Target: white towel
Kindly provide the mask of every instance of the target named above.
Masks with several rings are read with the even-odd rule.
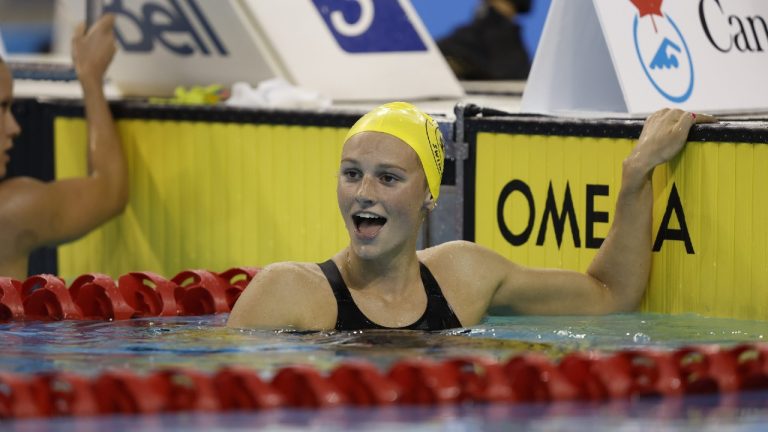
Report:
[[[282,78],[276,78],[263,81],[254,89],[250,84],[243,82],[233,84],[230,97],[225,103],[230,106],[289,109],[320,109],[330,107],[332,103],[331,99],[317,92],[293,86]]]

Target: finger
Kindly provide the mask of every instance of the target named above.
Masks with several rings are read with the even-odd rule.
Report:
[[[85,24],[84,22],[80,22],[76,27],[74,31],[74,35],[77,36],[81,36],[85,34]]]
[[[102,32],[100,33],[112,32],[114,27],[115,18],[115,14],[105,14],[97,20],[93,25],[89,32]]]
[[[696,124],[707,123],[715,123],[719,121],[716,117],[708,114],[699,113],[695,113],[694,118]]]
[[[665,115],[669,110],[668,108],[664,108],[654,112],[646,118],[646,120],[650,120],[652,119],[661,117]]]

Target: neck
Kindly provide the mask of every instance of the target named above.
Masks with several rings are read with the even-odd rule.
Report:
[[[353,250],[349,247],[340,252],[337,256],[341,271],[350,289],[376,291],[383,297],[400,297],[413,287],[416,282],[420,281],[419,263],[414,246],[405,251],[388,256],[375,259],[365,259],[355,254]]]

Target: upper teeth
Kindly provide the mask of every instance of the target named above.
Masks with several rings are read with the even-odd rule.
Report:
[[[356,215],[357,217],[368,218],[379,218],[379,216],[371,213],[363,212],[364,213],[359,213]]]

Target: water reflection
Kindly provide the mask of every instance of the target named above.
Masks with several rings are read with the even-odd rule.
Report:
[[[309,332],[242,330],[225,328],[226,315],[198,317],[148,318],[115,322],[75,321],[44,323],[36,322],[0,324],[0,344],[5,348],[0,363],[0,370],[22,372],[65,370],[93,375],[106,368],[117,367],[146,371],[168,366],[186,366],[212,371],[228,364],[238,364],[258,369],[266,375],[279,368],[291,364],[309,364],[326,371],[345,359],[363,358],[384,369],[401,358],[419,356],[437,359],[462,355],[483,356],[498,359],[505,359],[518,353],[536,351],[555,358],[574,350],[593,349],[609,351],[631,347],[652,347],[667,349],[695,343],[731,344],[762,341],[768,332],[768,322],[708,318],[692,315],[625,314],[600,317],[490,317],[481,325],[471,328],[429,333],[409,331]]]

